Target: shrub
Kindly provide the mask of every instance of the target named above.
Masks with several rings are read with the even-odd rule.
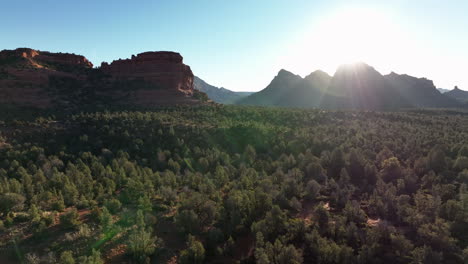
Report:
[[[114,198],[111,199],[106,201],[104,205],[112,214],[116,214],[117,213],[121,210],[121,206],[122,206],[120,201]]]
[[[2,213],[6,214],[12,211],[18,211],[22,209],[25,201],[25,197],[19,194],[15,193],[7,193],[0,195],[0,213]]]
[[[75,260],[71,251],[64,251],[60,256],[60,263],[63,264],[75,264]]]
[[[81,223],[79,220],[79,216],[76,208],[74,208],[69,211],[65,213],[60,216],[60,221],[61,225],[65,228],[75,228],[81,224]]]

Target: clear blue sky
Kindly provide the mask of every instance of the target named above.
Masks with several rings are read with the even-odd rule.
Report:
[[[338,64],[356,60],[367,62],[384,74],[392,71],[432,79],[438,87],[451,88],[455,85],[468,91],[468,1],[404,0],[381,1],[285,0],[184,0],[123,1],[85,0],[74,1],[62,0],[0,0],[0,49],[13,49],[19,47],[29,47],[40,50],[70,52],[84,55],[97,66],[103,61],[129,57],[133,54],[153,50],[168,50],[180,52],[195,74],[214,85],[240,91],[253,91],[263,89],[282,67],[303,76],[317,69],[323,69],[332,75]]]

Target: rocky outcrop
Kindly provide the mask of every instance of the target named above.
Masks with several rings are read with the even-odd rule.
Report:
[[[23,106],[32,106],[44,108],[51,107],[54,103],[54,97],[49,90],[51,78],[86,79],[85,72],[94,66],[83,56],[65,53],[55,53],[39,51],[27,48],[19,48],[15,50],[4,50],[0,52],[0,104],[13,104]]]
[[[157,105],[188,104],[197,104],[204,95],[194,93],[193,86],[194,76],[189,66],[183,64],[183,59],[180,54],[172,52],[145,52],[124,60],[116,60],[109,64],[104,62],[100,68],[95,68],[84,56],[66,53],[53,53],[24,48],[13,50],[4,50],[0,52],[0,104],[10,104],[45,108],[52,107],[79,107],[85,104],[91,105],[102,104],[133,104],[146,106]]]
[[[57,65],[63,65],[76,66],[88,68],[92,68],[94,65],[83,56],[67,53],[54,53],[42,51],[26,48],[19,48],[15,50],[4,50],[0,52],[0,60],[6,60],[14,58],[22,58],[24,64],[34,67],[43,68],[54,68],[50,66]]]
[[[171,90],[176,90],[187,96],[193,95],[193,84],[194,76],[189,66],[183,64],[183,59],[180,54],[173,52],[145,52],[132,57],[131,59],[119,60],[114,61],[110,64],[106,63],[101,63],[101,70],[105,73],[110,75],[117,80],[130,80],[143,81],[152,85],[154,89]]]

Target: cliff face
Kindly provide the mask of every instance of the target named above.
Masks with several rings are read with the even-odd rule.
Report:
[[[54,64],[76,66],[80,66],[88,68],[92,68],[93,64],[87,60],[84,56],[66,53],[54,53],[35,50],[27,48],[19,48],[15,50],[4,50],[0,52],[0,60],[11,59],[17,58],[18,59],[26,59],[22,62],[30,65],[30,66],[42,68],[48,68],[46,64]]]
[[[65,53],[53,53],[24,48],[13,50],[5,50],[0,52],[0,104],[10,104],[45,108],[52,107],[78,107],[84,103],[91,105],[96,104],[133,104],[146,106],[155,105],[188,104],[198,103],[197,94],[194,94],[193,85],[194,76],[189,66],[183,64],[183,59],[180,54],[172,52],[145,52],[124,60],[116,60],[109,64],[104,62],[97,70],[84,56]]]
[[[44,52],[26,48],[19,48],[15,50],[4,50],[0,52],[0,104],[13,104],[23,106],[32,106],[44,108],[51,107],[54,103],[54,97],[47,89],[50,85],[51,78],[64,78],[80,80],[85,79],[86,71],[90,70],[93,65],[83,56],[65,53],[56,53]]]
[[[130,80],[143,81],[154,86],[154,88],[176,90],[188,96],[193,95],[193,84],[194,76],[189,66],[183,64],[183,59],[180,54],[172,52],[145,52],[132,57],[131,59],[119,60],[114,61],[110,64],[104,63],[101,64],[101,70],[105,73],[110,75],[117,80]]]

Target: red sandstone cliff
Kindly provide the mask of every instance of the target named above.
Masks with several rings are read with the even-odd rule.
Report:
[[[47,66],[47,64],[69,65],[78,66],[82,66],[88,68],[92,68],[93,64],[84,57],[84,56],[66,53],[54,53],[42,51],[35,50],[27,48],[20,48],[13,50],[6,50],[0,51],[0,60],[10,59],[17,58],[17,59],[22,58],[27,60],[23,60],[23,65],[28,65],[33,67],[44,68],[52,68]]]
[[[189,66],[183,64],[183,59],[180,54],[172,52],[149,52],[141,53],[129,59],[113,61],[111,64],[103,63],[99,69],[92,69],[93,65],[83,56],[73,54],[44,52],[25,48],[20,48],[15,50],[5,50],[0,52],[0,104],[14,104],[39,107],[48,107],[55,106],[59,103],[71,104],[83,94],[92,94],[93,98],[86,98],[87,102],[94,100],[108,101],[104,103],[134,104],[146,106],[155,105],[188,104],[200,103],[194,97],[193,82],[194,76]],[[87,92],[79,92],[85,88]]]
[[[89,69],[94,66],[83,56],[65,53],[55,53],[39,51],[27,48],[19,48],[15,50],[6,50],[0,51],[0,104],[14,104],[28,106],[34,106],[43,108],[52,106],[53,99],[47,91],[49,81],[51,76],[64,77],[78,79],[83,79],[86,77],[79,71]]]
[[[119,60],[114,61],[110,64],[104,63],[101,64],[101,70],[116,79],[135,80],[142,80],[152,84],[157,88],[164,90],[178,91],[187,96],[193,96],[193,82],[194,76],[189,66],[183,64],[183,59],[180,54],[172,52],[145,52],[132,57],[131,59]]]

